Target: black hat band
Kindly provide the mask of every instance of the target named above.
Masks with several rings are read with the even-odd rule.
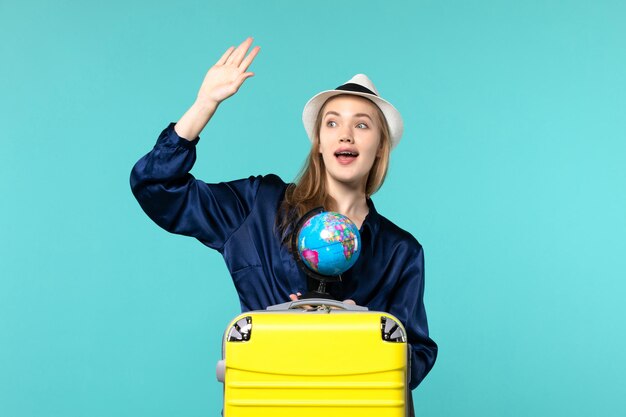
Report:
[[[359,84],[353,83],[347,83],[336,88],[335,90],[347,91],[365,93],[377,96],[377,94],[376,94],[367,88]]]

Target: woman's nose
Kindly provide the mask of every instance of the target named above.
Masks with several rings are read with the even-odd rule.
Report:
[[[341,136],[339,140],[343,143],[353,143],[353,139],[351,135],[347,134],[345,134]]]

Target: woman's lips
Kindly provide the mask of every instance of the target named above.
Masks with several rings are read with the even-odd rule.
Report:
[[[338,161],[342,165],[348,165],[355,161],[359,154],[355,149],[348,147],[343,147],[336,150],[334,154]]]
[[[336,157],[339,163],[343,165],[347,165],[355,161],[358,156],[359,155],[357,155],[338,154]]]

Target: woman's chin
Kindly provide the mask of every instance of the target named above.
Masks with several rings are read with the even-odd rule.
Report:
[[[364,188],[366,178],[361,176],[349,175],[338,175],[334,176],[330,176],[327,181],[335,182],[339,186],[343,188],[347,188],[358,189]]]

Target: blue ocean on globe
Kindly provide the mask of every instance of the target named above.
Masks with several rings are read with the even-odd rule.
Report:
[[[311,217],[305,222],[298,233],[298,252],[305,265],[313,271],[322,275],[335,276],[344,272],[354,265],[360,253],[360,236],[358,228],[348,217],[336,212],[323,212]]]

